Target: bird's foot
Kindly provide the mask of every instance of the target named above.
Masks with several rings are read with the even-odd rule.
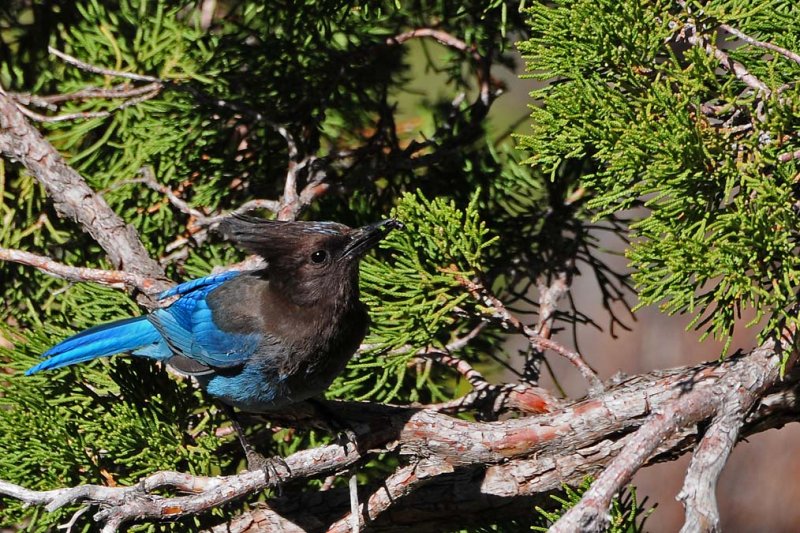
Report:
[[[347,453],[348,444],[352,445],[354,449],[358,449],[358,439],[356,434],[354,430],[350,428],[346,428],[338,427],[336,434],[336,442],[344,448],[345,453]]]
[[[350,444],[356,449],[358,448],[358,439],[357,435],[347,422],[329,408],[327,404],[317,399],[308,400],[323,418],[324,422],[332,432],[336,433],[336,442],[344,448],[345,453],[347,453],[347,445]]]
[[[291,471],[288,465],[283,458],[279,456],[267,457],[251,449],[247,451],[246,456],[249,471],[263,471],[268,482],[274,480],[279,495],[282,491],[282,483],[291,476]]]

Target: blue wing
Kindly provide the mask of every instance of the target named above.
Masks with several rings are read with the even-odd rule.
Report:
[[[163,300],[175,296],[179,296],[186,295],[194,291],[205,290],[206,294],[223,283],[240,275],[243,272],[232,270],[192,280],[178,285],[162,292],[157,297],[158,300]]]
[[[190,281],[172,288],[160,294],[159,299],[180,296],[178,300],[166,308],[156,310],[148,316],[149,321],[153,324],[175,354],[182,356],[207,367],[226,368],[242,365],[255,353],[262,339],[262,335],[257,333],[249,334],[236,333],[223,331],[214,321],[212,311],[206,299],[210,293],[224,283],[238,276],[242,272],[230,271]]]

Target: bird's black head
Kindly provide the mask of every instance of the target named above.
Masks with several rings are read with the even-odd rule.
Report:
[[[260,255],[267,260],[270,285],[298,305],[314,305],[326,300],[336,303],[358,296],[358,261],[391,230],[404,227],[398,220],[390,219],[367,226],[354,229],[342,224],[331,222],[275,221],[238,215],[224,219],[219,228],[224,236],[250,252]]]

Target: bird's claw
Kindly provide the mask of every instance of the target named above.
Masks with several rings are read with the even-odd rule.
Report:
[[[337,428],[338,430],[336,434],[336,442],[344,448],[346,454],[348,444],[351,444],[357,450],[358,444],[357,435],[353,429],[349,428]]]
[[[279,456],[267,457],[257,452],[250,450],[247,454],[248,471],[263,471],[267,481],[274,480],[279,495],[282,491],[282,485],[291,475],[291,471],[288,465],[283,458]]]

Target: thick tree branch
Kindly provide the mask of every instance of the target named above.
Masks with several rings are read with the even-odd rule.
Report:
[[[405,495],[384,509],[382,496],[375,491],[365,504],[373,509],[376,523],[382,523],[382,517],[412,512],[415,505],[435,505],[456,513],[467,512],[461,503],[447,501],[447,495],[458,488],[460,498],[474,507],[469,513],[490,511],[485,505],[495,497],[510,501],[522,496],[538,498],[566,482],[577,482],[608,464],[608,473],[598,476],[599,488],[587,494],[599,502],[638,467],[655,458],[672,458],[687,451],[697,436],[697,424],[711,416],[725,396],[720,392],[737,388],[759,398],[772,383],[771,392],[747,420],[746,433],[777,427],[800,416],[796,401],[800,373],[791,373],[783,382],[777,382],[779,353],[767,345],[748,354],[732,357],[722,362],[663,371],[631,378],[601,394],[547,414],[494,422],[470,422],[427,410],[350,402],[331,402],[328,407],[353,426],[358,438],[357,448],[334,445],[298,452],[285,459],[292,474],[284,481],[345,471],[372,453],[368,450],[395,450],[415,463],[421,460],[443,469],[407,494],[399,474],[394,492]],[[117,526],[137,517],[160,520],[199,512],[274,485],[262,472],[250,472],[221,478],[196,478],[182,474],[166,473],[156,482],[149,478],[135,487],[82,487],[37,493],[7,484],[0,485],[0,492],[33,504],[54,506],[89,500],[102,506],[95,519]],[[317,502],[319,516],[308,501],[299,512],[307,516],[299,523],[316,522],[312,530],[321,530],[342,517],[349,507],[349,490],[335,519],[327,515],[329,505],[339,500],[328,491],[323,502]],[[306,407],[271,417],[281,423],[306,423],[314,417]],[[157,496],[151,493],[154,487],[172,486],[189,495]],[[481,469],[490,464],[484,477],[475,477],[475,468]],[[433,519],[428,528],[442,524]],[[599,504],[591,508],[607,510]],[[432,501],[420,503],[426,497]]]
[[[645,423],[633,436],[621,452],[596,479],[582,497],[580,502],[561,517],[551,529],[552,533],[579,531],[591,532],[604,530],[608,521],[608,511],[613,497],[648,460],[667,438],[689,425],[695,425],[724,410],[728,390],[745,389],[747,397],[758,398],[779,379],[781,358],[788,346],[770,341],[750,354],[739,372],[733,372],[708,381],[708,386],[704,386],[707,377],[696,376],[679,385],[680,394],[661,408],[656,407]]]
[[[695,450],[682,488],[677,498],[684,503],[686,510],[686,518],[680,533],[690,533],[698,531],[714,532],[719,531],[719,513],[715,492],[718,479],[738,439],[739,433],[744,421],[739,403],[734,400],[735,403],[723,405],[723,412],[715,416]]]
[[[393,531],[406,530],[438,532],[489,520],[530,519],[530,508],[550,505],[549,494],[560,489],[563,483],[578,484],[588,475],[597,475],[609,461],[619,454],[636,434],[624,431],[582,448],[561,450],[556,448],[552,452],[535,454],[533,458],[513,460],[483,469],[480,465],[474,468],[458,469],[452,474],[440,476],[399,500],[377,521],[369,524],[369,531]],[[286,527],[289,532],[301,525],[306,532],[326,531],[326,524],[339,519],[343,510],[347,509],[347,494],[341,488],[326,491],[324,498],[315,493],[289,496],[270,500],[268,507],[245,512],[228,523],[212,530],[216,532],[230,531],[247,532],[262,531],[267,524]],[[778,383],[757,405],[755,410],[749,414],[741,438],[766,429],[781,426],[800,417],[797,399],[798,375],[791,375],[786,381]],[[687,452],[702,435],[696,426],[688,426],[685,430],[674,434],[663,441],[649,463],[672,460]],[[674,387],[677,383],[661,381],[655,374],[632,379],[643,387]],[[707,368],[681,368],[684,380]],[[612,409],[605,416],[615,416],[618,412]]]
[[[108,205],[103,198],[90,189],[82,177],[65,162],[63,158],[43,136],[30,124],[19,110],[15,102],[0,89],[0,152],[3,156],[21,162],[28,170],[45,188],[59,214],[80,224],[83,229],[89,233],[104,250],[115,267],[138,276],[154,279],[153,289],[157,291],[168,287],[163,270],[148,254],[134,228],[123,221]]]

